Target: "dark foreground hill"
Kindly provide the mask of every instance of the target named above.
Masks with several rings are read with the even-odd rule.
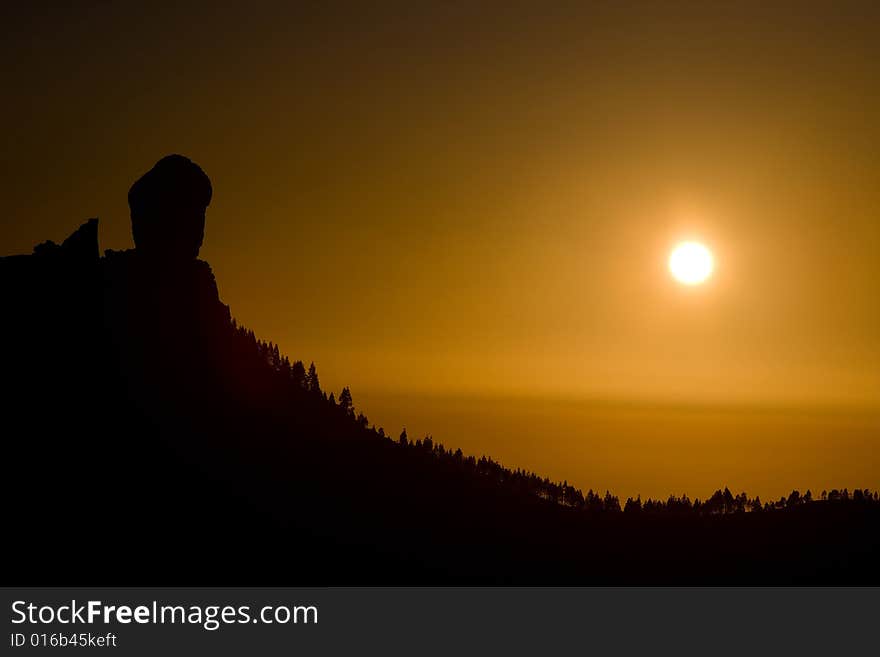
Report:
[[[322,391],[316,371],[290,361],[232,321],[207,264],[199,260],[156,258],[141,249],[99,256],[96,220],[90,221],[59,246],[45,242],[31,255],[0,259],[0,291],[3,301],[3,482],[8,584],[269,584],[278,585],[499,583],[503,584],[880,583],[880,505],[869,491],[838,492],[814,501],[795,495],[771,505],[721,491],[705,502],[677,499],[645,504],[582,491],[423,440],[391,439],[354,411],[347,389],[337,398]]]

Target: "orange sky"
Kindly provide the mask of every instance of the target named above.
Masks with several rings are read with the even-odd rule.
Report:
[[[0,235],[3,253],[24,252],[46,238],[61,239],[85,218],[100,215],[102,248],[130,247],[126,194],[130,183],[164,154],[181,151],[203,165],[215,186],[202,256],[215,268],[222,296],[238,319],[293,357],[316,361],[324,385],[366,395],[391,391],[562,396],[607,399],[876,405],[880,400],[880,210],[876,10],[838,3],[763,6],[767,3],[652,3],[583,7],[587,3],[425,6],[387,5],[381,10],[337,6],[307,10],[256,2],[236,10],[122,5],[3,15],[2,117],[7,143],[0,156],[4,218]],[[671,281],[665,263],[672,244],[685,237],[700,237],[716,252],[717,274],[704,286],[687,290]]]

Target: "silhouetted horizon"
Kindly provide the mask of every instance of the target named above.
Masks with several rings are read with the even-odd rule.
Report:
[[[97,219],[85,223],[60,244],[42,242],[31,255],[0,258],[0,284],[11,313],[2,338],[10,388],[4,447],[14,468],[4,480],[6,499],[16,500],[9,517],[20,538],[11,547],[18,577],[57,584],[87,572],[97,580],[213,582],[221,571],[230,583],[371,584],[867,583],[880,581],[880,495],[868,489],[794,490],[771,502],[723,487],[701,500],[679,494],[659,500],[617,497],[612,491],[586,489],[533,472],[525,462],[507,465],[425,437],[371,426],[349,387],[328,393],[313,362],[292,359],[240,323],[223,302],[210,264],[198,259],[213,189],[202,169],[186,157],[166,156],[132,185],[129,197],[136,248],[99,255]],[[59,526],[65,527],[66,561],[53,560]],[[113,534],[113,551],[108,554],[105,532]]]

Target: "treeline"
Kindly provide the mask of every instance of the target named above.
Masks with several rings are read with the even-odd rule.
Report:
[[[355,409],[350,389],[345,386],[337,396],[322,390],[314,362],[307,369],[302,361],[291,361],[281,354],[277,345],[257,339],[253,331],[241,326],[232,321],[239,348],[270,368],[288,390],[294,404],[310,399],[362,437],[390,441],[399,448],[417,454],[430,456],[444,466],[455,468],[462,474],[491,480],[498,485],[520,493],[532,495],[558,505],[589,513],[660,514],[683,514],[716,515],[765,512],[792,508],[818,502],[848,502],[860,504],[880,504],[880,493],[866,489],[822,491],[818,498],[809,490],[802,494],[797,489],[775,501],[762,502],[759,496],[750,497],[744,492],[735,495],[727,488],[717,490],[706,500],[672,495],[665,499],[628,498],[622,505],[619,497],[606,490],[604,494],[589,489],[586,493],[566,482],[556,482],[528,470],[507,468],[489,457],[466,455],[461,450],[448,448],[428,435],[421,439],[411,440],[404,429],[396,440],[382,429],[370,424],[367,417]]]
[[[346,433],[363,431],[367,430],[368,420],[364,414],[355,412],[352,395],[348,387],[343,388],[338,397],[332,392],[328,393],[322,389],[319,377],[313,361],[307,369],[301,359],[291,362],[289,358],[280,354],[279,348],[276,344],[257,339],[253,331],[240,325],[233,318],[232,323],[235,343],[233,349],[238,368],[252,371],[256,368],[264,375],[266,366],[273,375],[275,385],[271,387],[285,397],[285,402],[297,407],[308,406],[317,407],[337,420],[341,420]],[[256,376],[256,383],[265,383],[260,376]],[[375,428],[371,427],[368,432],[379,435]]]
[[[628,498],[623,511],[635,513],[641,512],[652,513],[658,512],[718,514],[757,512],[786,509],[809,504],[815,501],[812,493],[809,489],[803,494],[795,490],[775,501],[762,503],[760,497],[749,498],[744,491],[735,497],[727,487],[723,490],[718,490],[710,497],[704,501],[696,499],[692,502],[686,495],[680,497],[670,496],[666,501],[648,499],[642,503],[640,498]],[[845,488],[842,490],[822,491],[818,501],[870,503],[880,503],[880,493],[866,489],[856,489],[851,492]]]
[[[453,462],[477,475],[494,479],[497,483],[525,491],[557,504],[588,512],[669,513],[726,514],[769,511],[779,509],[786,509],[819,501],[846,502],[880,504],[880,493],[866,489],[823,491],[816,501],[809,489],[803,494],[796,490],[776,501],[763,503],[759,497],[749,498],[745,492],[735,495],[726,487],[705,500],[697,498],[692,501],[687,495],[677,496],[671,495],[666,500],[649,498],[643,502],[640,497],[628,498],[622,506],[618,497],[607,491],[603,495],[590,490],[585,494],[565,481],[558,483],[521,469],[512,470],[503,466],[486,456],[476,459],[472,456],[463,456],[461,450],[445,449],[442,443],[435,443],[429,435],[422,440],[409,441],[405,429],[398,440],[401,446],[431,453],[439,460]]]

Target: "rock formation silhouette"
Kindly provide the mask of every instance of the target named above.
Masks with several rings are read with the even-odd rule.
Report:
[[[210,179],[199,166],[183,155],[173,154],[160,159],[153,167],[133,184],[128,194],[132,225],[132,236],[137,249],[142,255],[169,260],[189,260],[197,258],[204,239],[205,215],[213,194]]]
[[[173,154],[162,158],[131,186],[128,195],[135,249],[121,252],[108,250],[102,260],[103,318],[107,341],[117,362],[116,370],[124,374],[126,384],[138,398],[148,400],[148,405],[158,405],[173,392],[188,401],[174,400],[176,404],[194,403],[198,387],[206,384],[192,380],[196,373],[203,379],[207,371],[215,374],[207,380],[215,382],[219,375],[217,368],[223,361],[221,344],[228,339],[229,309],[220,300],[217,286],[209,264],[197,259],[204,239],[206,212],[212,197],[212,184],[202,168],[183,155]],[[170,390],[159,382],[170,372],[175,372],[176,381]]]

